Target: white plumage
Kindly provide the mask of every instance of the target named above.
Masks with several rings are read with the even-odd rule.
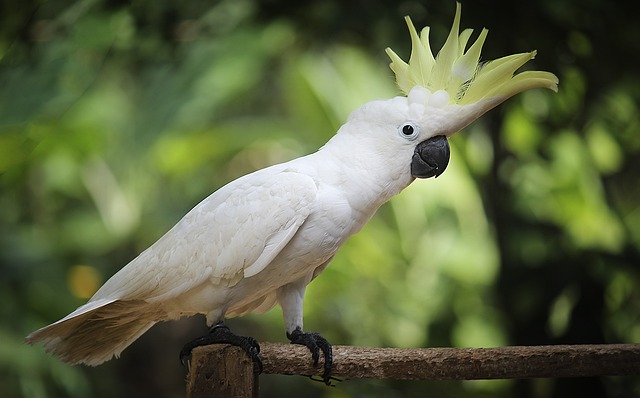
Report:
[[[390,119],[368,105],[355,114],[332,140],[314,154],[260,170],[231,182],[202,201],[161,238],[107,281],[86,304],[59,321],[27,336],[28,343],[42,342],[47,350],[67,362],[96,365],[119,355],[126,347],[157,322],[202,313],[207,315],[207,322],[210,326],[226,317],[243,315],[251,311],[264,312],[280,302],[283,307],[287,332],[302,326],[302,299],[306,285],[323,269],[348,237],[360,229],[380,205],[411,182],[410,163],[415,144],[397,133],[402,114]],[[375,107],[389,107],[386,100]]]

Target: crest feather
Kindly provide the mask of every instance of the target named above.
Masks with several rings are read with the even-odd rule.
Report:
[[[429,27],[424,27],[419,36],[409,16],[405,17],[412,41],[412,48],[409,63],[405,63],[390,47],[385,50],[392,61],[390,67],[395,73],[398,86],[406,96],[416,86],[423,87],[433,93],[440,90],[446,91],[449,95],[450,104],[466,105],[497,96],[504,97],[503,100],[523,91],[534,88],[547,88],[557,92],[558,78],[550,72],[534,71],[515,74],[516,70],[535,57],[536,51],[505,56],[496,60],[480,63],[481,51],[488,33],[488,29],[483,29],[473,44],[465,51],[474,30],[467,29],[460,33],[461,4],[457,3],[456,12],[451,30],[443,47],[434,58],[429,42]]]

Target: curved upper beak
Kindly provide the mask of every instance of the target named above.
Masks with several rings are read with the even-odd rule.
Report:
[[[450,149],[447,138],[442,135],[438,135],[430,138],[418,144],[415,149],[411,163],[411,173],[413,177],[420,178],[424,178],[437,177],[443,173],[448,164],[450,156]]]

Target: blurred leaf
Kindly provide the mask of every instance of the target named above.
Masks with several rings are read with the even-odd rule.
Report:
[[[196,203],[226,183],[253,170],[310,153],[325,143],[354,109],[368,101],[398,95],[383,47],[409,45],[401,16],[410,14],[418,24],[431,24],[435,42],[443,42],[454,10],[448,5],[385,1],[366,4],[327,0],[307,2],[224,0],[216,2],[116,2],[67,0],[54,2],[6,2],[0,14],[0,263],[0,297],[4,322],[0,327],[0,396],[182,396],[185,385],[177,363],[154,360],[162,353],[173,358],[183,343],[203,331],[183,322],[167,324],[164,332],[150,331],[118,360],[94,369],[71,367],[22,342],[25,333],[67,314],[108,277],[160,237]],[[486,46],[486,57],[538,48],[535,69],[550,70],[560,76],[560,92],[533,91],[514,98],[451,139],[452,155],[448,171],[436,180],[418,181],[388,204],[338,254],[329,268],[309,286],[305,301],[305,328],[319,331],[335,343],[380,346],[481,346],[591,342],[637,342],[640,338],[639,304],[640,222],[640,135],[637,24],[627,6],[598,1],[578,3],[546,1],[524,5],[503,1],[488,7],[473,2],[466,4],[462,24],[476,29],[487,25],[492,32]],[[629,379],[441,383],[375,380],[345,381],[339,388],[326,390],[299,378],[282,378],[270,384],[265,396],[419,396],[427,391],[433,396],[508,397],[527,391],[541,398],[561,393],[637,396],[640,384]],[[281,311],[236,320],[255,338],[283,340]],[[497,18],[494,8],[503,10],[518,20]]]

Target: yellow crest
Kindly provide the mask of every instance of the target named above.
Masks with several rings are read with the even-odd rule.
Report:
[[[515,74],[516,70],[535,57],[536,51],[505,56],[496,60],[480,63],[480,53],[488,33],[488,29],[483,29],[474,43],[465,51],[473,30],[468,28],[459,34],[461,4],[457,3],[456,13],[452,28],[444,45],[435,58],[429,44],[429,27],[425,27],[419,36],[409,17],[405,17],[410,33],[412,42],[411,56],[407,65],[390,47],[385,50],[391,59],[390,68],[394,71],[399,88],[407,95],[416,86],[423,87],[433,93],[440,90],[446,91],[449,95],[449,104],[468,105],[484,99],[499,97],[506,99],[525,90],[542,87],[557,91],[558,78],[550,72],[530,71]]]

